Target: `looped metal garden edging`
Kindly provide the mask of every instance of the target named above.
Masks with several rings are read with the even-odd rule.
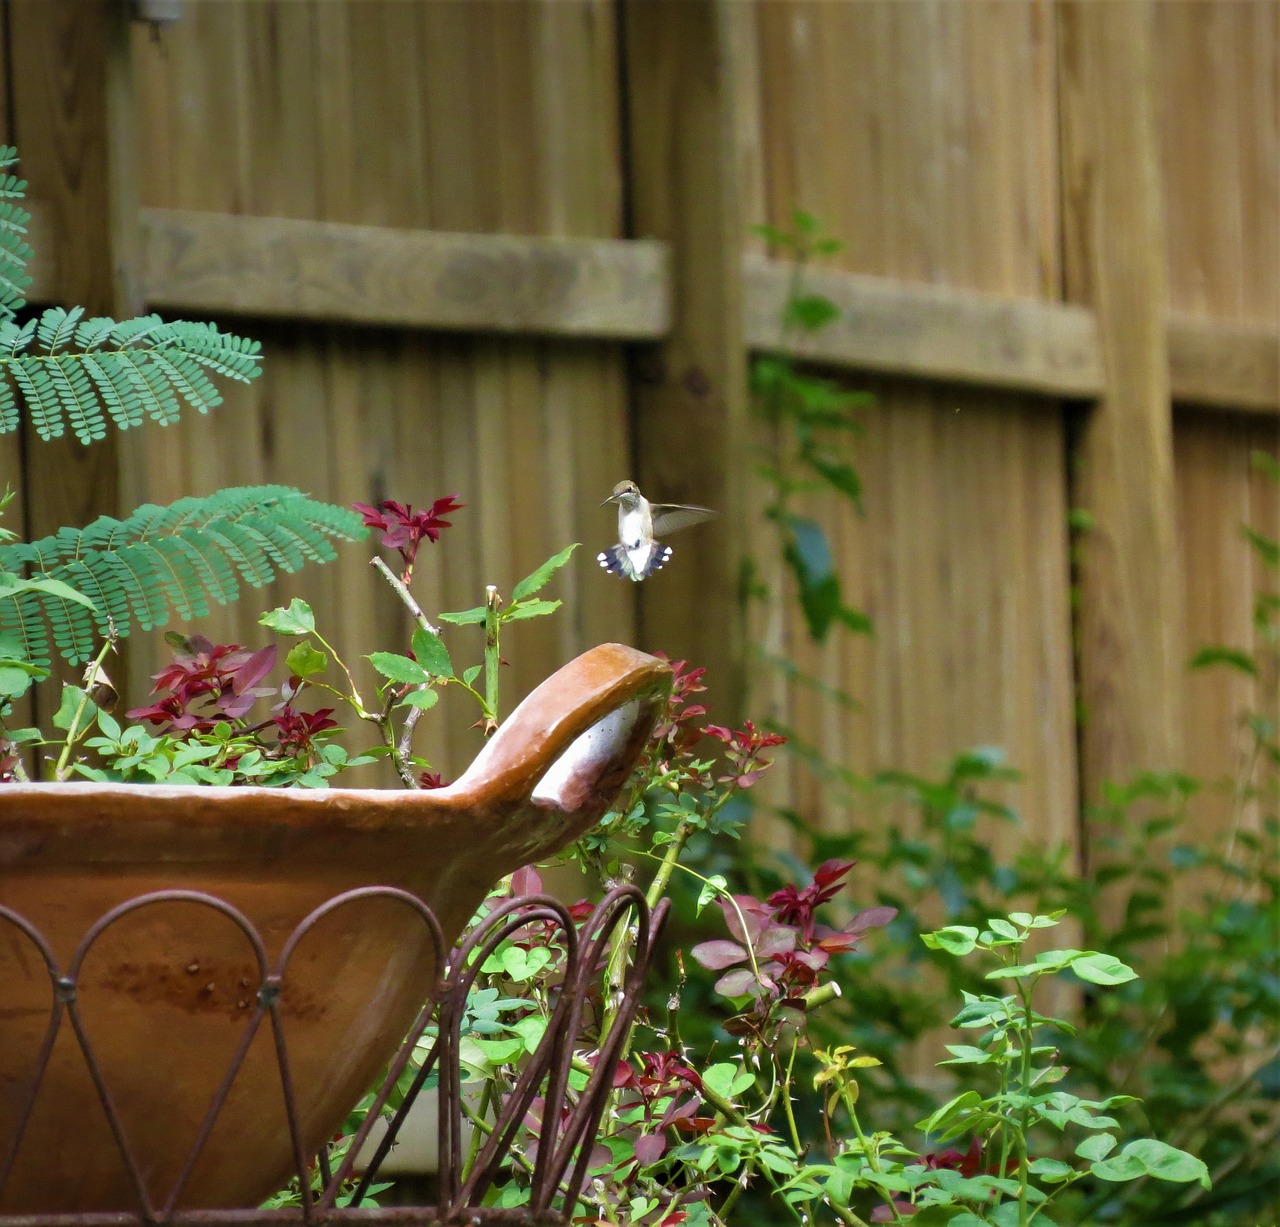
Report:
[[[441,925],[425,902],[399,887],[371,886],[344,891],[317,907],[293,930],[273,963],[261,934],[241,910],[207,892],[179,889],[148,892],[111,908],[83,935],[64,971],[40,929],[11,908],[0,906],[0,944],[24,944],[49,978],[49,1016],[26,1086],[3,1090],[16,1112],[9,1136],[0,1138],[0,1227],[259,1227],[357,1222],[375,1227],[414,1224],[558,1224],[567,1221],[586,1178],[589,1158],[667,908],[665,901],[651,913],[637,888],[627,885],[611,889],[578,929],[562,904],[546,896],[514,897],[495,906],[446,959]],[[238,931],[258,971],[257,984],[246,991],[242,1031],[176,1179],[167,1190],[148,1188],[148,1156],[136,1148],[95,1050],[92,977],[85,973],[96,945],[134,913],[167,906],[193,906],[223,918]],[[444,971],[421,989],[422,1008],[382,1079],[368,1113],[336,1169],[328,1161],[328,1146],[312,1161],[302,1142],[284,1003],[290,991],[290,966],[310,934],[338,909],[381,900],[409,910],[421,924]],[[55,1043],[72,1035],[133,1192],[136,1208],[109,1212],[4,1214],[5,1188],[41,1097]],[[465,1171],[462,1150],[464,1109],[461,1049],[467,1002],[483,963],[503,942],[522,933],[526,939],[563,951],[549,1025],[485,1127],[488,1134]],[[184,1209],[183,1193],[229,1098],[234,1094],[245,1057],[264,1024],[270,1035],[301,1205],[288,1208]],[[361,1206],[412,1105],[434,1075],[438,1085],[440,1201],[430,1208]],[[591,1074],[571,1088],[570,1071],[576,1044],[582,1040],[601,963],[619,926],[631,928],[634,956],[609,1010],[607,1031],[591,1042]],[[517,1160],[526,1169],[529,1203],[517,1209],[482,1207],[482,1200],[506,1167]],[[417,1069],[367,1164],[356,1166],[367,1150],[372,1129],[412,1063]],[[537,1105],[536,1132],[527,1123]]]

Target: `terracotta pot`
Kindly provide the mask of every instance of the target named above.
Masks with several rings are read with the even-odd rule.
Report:
[[[78,784],[0,786],[0,902],[42,933],[63,976],[85,934],[109,909],[148,892],[176,887],[207,892],[240,910],[261,935],[271,965],[291,932],[316,906],[353,887],[384,884],[410,891],[432,907],[451,945],[495,881],[522,865],[554,853],[590,828],[607,809],[634,765],[662,706],[671,681],[667,664],[623,646],[606,644],[582,655],[549,678],[507,719],[464,775],[451,787],[433,791],[290,790]],[[228,916],[192,901],[148,903],[112,922],[89,947],[75,975],[78,1011],[153,1205],[164,1204],[254,1009],[263,972],[250,942]],[[392,1056],[434,983],[438,961],[423,921],[404,904],[381,897],[347,904],[322,919],[291,955],[279,1000],[306,1154],[318,1149]],[[135,1210],[139,1203],[66,1016],[0,1201],[0,1213]],[[261,1027],[179,1203],[183,1208],[253,1206],[283,1184],[293,1169],[272,1035]],[[0,916],[0,1178],[16,1133],[53,1006],[51,974],[36,944],[16,925]]]

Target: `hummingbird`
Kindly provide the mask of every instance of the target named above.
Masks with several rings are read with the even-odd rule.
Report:
[[[616,485],[611,495],[601,503],[602,507],[615,502],[618,506],[618,531],[619,543],[599,553],[596,559],[604,569],[613,575],[639,582],[663,566],[672,554],[672,548],[655,539],[657,533],[672,532],[713,517],[718,512],[698,506],[650,503],[632,480],[624,480]]]

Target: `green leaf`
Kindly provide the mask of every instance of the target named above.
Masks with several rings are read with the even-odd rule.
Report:
[[[1092,1161],[1104,1159],[1116,1146],[1117,1140],[1114,1136],[1106,1133],[1098,1133],[1085,1138],[1077,1147],[1075,1151],[1076,1155]]]
[[[1126,964],[1109,954],[1090,952],[1086,952],[1084,956],[1074,959],[1070,965],[1073,972],[1083,980],[1100,985],[1114,985],[1124,983],[1138,978],[1136,972]]]
[[[511,605],[499,613],[500,620],[504,622],[527,619],[552,613],[561,606],[562,602],[558,600],[551,601],[539,599],[533,599]]]
[[[1213,646],[1200,649],[1192,658],[1187,667],[1197,669],[1217,665],[1226,665],[1255,678],[1258,674],[1258,666],[1252,654],[1243,650],[1220,646]]]
[[[953,1044],[946,1045],[947,1050],[953,1054],[953,1059],[938,1063],[942,1065],[980,1064],[989,1063],[995,1059],[993,1054],[973,1045]]]
[[[416,684],[425,684],[430,682],[430,676],[420,663],[399,654],[384,652],[374,652],[367,657],[375,669],[393,682]]]
[[[987,922],[990,929],[996,934],[1001,937],[1017,940],[1020,936],[1014,924],[1007,920],[999,918],[990,918]]]
[[[1248,526],[1244,526],[1241,531],[1247,540],[1267,565],[1274,567],[1280,565],[1280,542],[1254,530]]]
[[[963,956],[972,952],[976,947],[979,932],[977,928],[969,926],[950,926],[939,930],[921,935],[921,939],[928,948],[940,949],[957,956]]]
[[[707,1067],[702,1073],[703,1082],[722,1097],[731,1100],[755,1084],[755,1076],[732,1062],[720,1062]]]
[[[710,875],[703,884],[700,890],[696,905],[695,915],[699,915],[706,905],[718,897],[727,894],[727,879],[721,875]]]
[[[840,317],[841,312],[838,307],[829,299],[817,294],[795,295],[788,301],[784,310],[784,325],[793,326],[809,332],[818,331]]]
[[[483,667],[477,664],[466,669],[463,674],[463,680],[466,685],[470,686],[474,684],[475,680],[479,675]]]
[[[784,547],[784,558],[796,579],[802,608],[810,635],[817,642],[823,641],[832,624],[837,618],[842,604],[839,580],[834,571],[831,553],[824,529],[815,521],[805,517],[787,517],[788,537]]]
[[[543,563],[532,573],[516,584],[512,592],[512,603],[519,602],[541,590],[556,572],[569,561],[574,551],[579,547],[579,543],[573,543]]]
[[[81,717],[82,729],[94,718],[98,710],[96,706],[83,689],[64,683],[59,708],[52,718],[52,722],[55,727],[66,731],[70,731],[83,702],[84,708]]]
[[[1115,1158],[1098,1160],[1091,1164],[1090,1171],[1101,1179],[1113,1182],[1122,1182],[1148,1175],[1164,1180],[1183,1183],[1197,1181],[1206,1189],[1212,1187],[1206,1165],[1198,1158],[1155,1139],[1140,1139],[1129,1143]]]
[[[440,620],[452,624],[460,625],[481,623],[485,622],[486,610],[485,606],[478,606],[467,610],[458,612],[446,612],[439,615]]]
[[[15,699],[21,696],[37,681],[42,680],[49,675],[49,670],[24,662],[7,661],[0,664],[0,696],[9,699]]]
[[[299,598],[293,598],[287,608],[278,608],[261,615],[258,620],[260,624],[280,634],[291,636],[300,636],[314,633],[315,629],[314,615],[310,606]]]
[[[512,1023],[510,1029],[520,1036],[526,1051],[532,1054],[542,1040],[548,1025],[548,1020],[540,1014],[531,1014]]]
[[[804,459],[820,476],[857,506],[861,506],[862,488],[861,481],[855,469],[845,461],[832,459],[817,452],[805,452]]]
[[[416,627],[412,636],[412,649],[419,663],[434,677],[452,678],[454,674],[451,658],[447,648],[437,634],[425,628]]]
[[[1028,1171],[1049,1183],[1058,1183],[1071,1178],[1074,1174],[1074,1169],[1067,1163],[1051,1158],[1039,1158],[1032,1161],[1028,1166]]]
[[[531,980],[551,962],[552,954],[548,949],[539,947],[527,951],[515,946],[508,946],[500,951],[497,956],[502,969],[514,982],[521,983]]]
[[[475,1040],[475,1045],[488,1061],[495,1065],[503,1064],[521,1054],[524,1049],[523,1039],[515,1037],[501,1039]]]
[[[94,611],[99,607],[88,596],[61,580],[45,578],[21,579],[6,575],[5,582],[0,588],[0,598],[26,592],[40,592],[64,600],[68,600]]]
[[[912,1227],[964,1227],[987,1227],[981,1219],[958,1206],[941,1204],[937,1204],[921,1208],[910,1220]]]
[[[917,1123],[915,1127],[927,1133],[940,1133],[945,1141],[948,1132],[964,1125],[970,1115],[982,1106],[982,1099],[977,1091],[970,1090],[962,1093],[943,1105],[927,1118]]]
[[[424,710],[429,710],[437,704],[439,696],[437,691],[429,687],[411,691],[405,698],[399,706],[410,706]]]
[[[307,678],[321,674],[326,670],[328,662],[327,655],[314,647],[309,640],[294,646],[287,655],[285,663],[291,674],[300,678]]]

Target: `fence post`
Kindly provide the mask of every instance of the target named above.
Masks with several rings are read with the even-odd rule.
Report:
[[[738,590],[747,509],[743,460],[748,399],[742,303],[743,216],[740,205],[736,147],[734,62],[727,0],[627,0],[622,23],[627,110],[628,170],[627,194],[632,237],[656,237],[672,244],[673,297],[672,332],[663,344],[636,354],[632,369],[633,436],[639,485],[651,499],[707,505],[723,513],[714,523],[691,530],[672,541],[676,553],[669,567],[685,572],[681,582],[648,581],[639,591],[642,644],[707,667],[716,710],[727,718],[741,707],[744,633]]]
[[[1065,297],[1090,307],[1096,315],[1104,370],[1104,395],[1084,416],[1075,455],[1075,504],[1093,517],[1080,545],[1078,663],[1082,708],[1082,790],[1085,801],[1097,801],[1103,781],[1124,779],[1137,770],[1174,768],[1180,754],[1183,595],[1177,539],[1167,335],[1168,283],[1153,93],[1153,10],[1148,0],[1113,3],[1067,0],[1058,7]]]
[[[127,316],[138,310],[138,208],[134,175],[133,104],[129,74],[129,5],[108,0],[18,0],[6,6],[12,108],[8,127],[20,158],[19,172],[28,182],[42,220],[41,247],[35,252],[42,285],[52,287],[60,304],[85,306],[87,315]],[[34,538],[67,524],[83,525],[99,514],[119,512],[121,475],[116,434],[88,448],[69,437],[53,442],[38,441],[27,423],[23,483],[26,536]],[[125,672],[119,663],[108,668],[117,677]]]

